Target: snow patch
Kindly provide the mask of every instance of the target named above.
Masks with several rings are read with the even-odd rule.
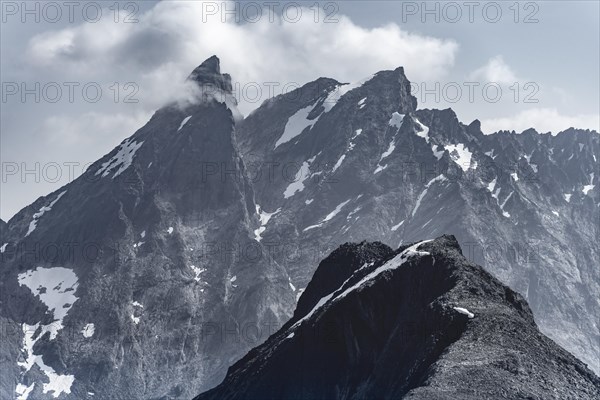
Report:
[[[85,325],[81,332],[85,338],[89,338],[93,336],[95,331],[95,326],[93,323],[89,323]]]
[[[414,120],[418,126],[419,130],[414,132],[416,135],[424,139],[425,139],[426,143],[430,144],[434,156],[439,160],[443,157],[445,150],[444,146],[434,144],[430,142],[429,131],[429,127],[423,124],[415,117]],[[436,150],[436,148],[439,149],[441,146],[441,150]]]
[[[332,172],[334,172],[340,167],[346,156],[344,153],[338,160],[334,166],[332,170]]]
[[[55,370],[45,364],[41,355],[34,354],[33,349],[37,341],[47,333],[45,332],[51,332],[51,341],[52,339],[52,325],[40,326],[38,322],[34,325],[29,325],[24,323],[22,326],[24,336],[23,341],[22,351],[25,357],[25,361],[17,361],[17,364],[24,370],[23,375],[30,371],[34,364],[38,365],[41,371],[45,374],[49,381],[48,383],[43,383],[43,393],[52,392],[53,397],[57,398],[63,393],[71,393],[71,387],[74,381],[74,375],[58,375]],[[26,399],[36,383],[33,383],[24,390],[24,385],[21,384],[17,386],[17,392],[22,398]],[[34,338],[35,334],[39,329],[39,334]]]
[[[493,193],[497,180],[497,178],[494,178],[487,186],[488,191],[491,193]]]
[[[284,131],[280,138],[277,141],[274,148],[276,148],[282,144],[288,142],[299,135],[307,128],[311,128],[317,122],[318,118],[312,119],[307,119],[309,115],[314,108],[316,103],[299,110],[293,115],[289,118],[284,129]]]
[[[314,200],[315,199],[307,199],[306,201],[305,199],[305,204],[307,205],[311,204]]]
[[[425,139],[428,144],[429,144],[430,140],[429,135],[429,127],[428,127],[423,124],[417,119],[415,118],[414,120],[417,124],[420,129],[420,131],[415,132],[416,135]],[[433,151],[433,146],[432,149]],[[443,155],[443,150],[442,153]]]
[[[29,225],[28,231],[25,235],[25,237],[29,236],[36,228],[39,220],[45,213],[51,211],[53,206],[54,206],[67,191],[64,191],[58,195],[49,205],[41,207],[38,212],[33,215],[33,218]]]
[[[112,178],[113,179],[129,168],[133,161],[135,154],[143,144],[144,142],[137,143],[130,138],[127,138],[120,146],[116,154],[99,168],[95,174],[95,177],[102,173],[101,177],[107,177],[114,169],[118,167]]]
[[[380,156],[380,159],[376,168],[374,172],[374,174],[376,174],[386,169],[388,166],[387,164],[383,165],[381,165],[381,161],[382,161],[389,156],[390,156],[395,149],[395,137],[394,137],[388,146],[387,150]]]
[[[564,192],[564,197],[567,202],[570,202],[572,195],[573,194],[565,193]]]
[[[256,203],[256,211],[259,217],[260,223],[260,227],[254,230],[255,238],[259,243],[262,239],[262,234],[266,230],[266,226],[271,218],[282,210],[279,208],[275,211],[271,213],[266,212],[261,210],[261,207]]]
[[[323,103],[324,111],[326,113],[332,110],[341,98],[347,93],[355,89],[361,87],[365,83],[372,79],[375,76],[373,75],[356,82],[357,83],[343,84],[338,86],[330,92]]]
[[[465,315],[470,319],[474,318],[475,316],[475,315],[465,308],[459,307],[453,307],[454,310],[460,313]]]
[[[399,129],[402,125],[403,120],[405,116],[404,114],[401,114],[397,112],[393,112],[392,116],[388,123],[389,125],[395,127]]]
[[[9,243],[4,243],[0,248],[0,253],[4,253],[8,244]]]
[[[391,155],[392,153],[395,149],[395,137],[390,143],[387,150],[381,155],[380,160],[381,161]]]
[[[464,144],[460,143],[458,144],[446,145],[445,149],[449,151],[451,157],[459,166],[462,170],[466,172],[470,168],[471,164],[472,154]]]
[[[200,280],[200,275],[207,270],[203,268],[199,268],[193,265],[190,266],[190,267],[194,273],[195,276],[194,279],[197,282],[201,281]]]
[[[351,219],[354,215],[362,209],[362,206],[358,206],[348,214],[347,219],[347,220]]]
[[[404,221],[403,219],[402,221],[395,225],[391,227],[392,232],[393,231],[396,231],[399,227],[403,225]]]
[[[37,341],[47,333],[49,333],[49,340],[54,340],[59,332],[63,327],[62,321],[74,303],[78,299],[74,294],[78,286],[77,277],[73,271],[62,267],[55,267],[51,268],[39,268],[19,274],[18,278],[19,284],[28,287],[46,306],[53,315],[55,321],[48,325],[40,325],[39,321],[36,325],[21,324],[24,336],[22,350],[24,357],[24,361],[17,361],[17,365],[23,369],[25,374],[36,364],[48,379],[49,383],[43,383],[43,393],[53,392],[53,397],[57,398],[63,393],[71,393],[70,389],[74,381],[74,375],[59,375],[50,367],[45,364],[41,355],[34,354],[33,349]],[[35,384],[27,387],[21,384],[17,386],[17,393],[20,397],[26,399]]]
[[[504,210],[504,207],[514,192],[511,192],[501,204],[500,205],[499,196],[501,189],[500,187],[496,188],[497,180],[497,178],[494,178],[487,186],[488,191],[490,192],[492,197],[495,199],[497,204],[500,208],[504,217],[509,218],[510,214]]]
[[[374,172],[374,174],[376,174],[384,170],[389,166],[387,164],[382,166],[380,165],[378,165]]]
[[[582,192],[586,195],[592,190],[596,187],[595,186],[593,183],[594,175],[594,173],[591,173],[590,176],[590,184],[588,185],[586,185],[582,188]]]
[[[28,387],[22,384],[18,384],[15,391],[17,394],[17,400],[27,400],[29,395],[33,389],[35,385],[35,383],[33,383]]]
[[[321,226],[332,219],[341,211],[344,206],[350,202],[350,199],[343,202],[341,203],[319,223],[315,225],[312,225],[304,229],[303,231],[307,231]]]
[[[504,210],[504,208],[506,204],[512,196],[514,192],[514,191],[508,195],[502,203],[502,204],[499,205],[504,217],[510,218],[510,214]]]
[[[185,118],[184,118],[180,124],[179,129],[178,127],[177,131],[180,131],[187,123],[192,117],[192,115],[189,116]]]
[[[296,174],[293,182],[289,184],[284,193],[284,198],[290,198],[298,192],[303,191],[305,187],[304,182],[309,176],[309,165],[308,161],[305,161],[300,168]]]
[[[20,285],[25,286],[36,296],[40,299],[52,314],[56,322],[52,323],[49,329],[51,334],[50,340],[56,339],[57,332],[63,328],[62,321],[78,298],[74,293],[77,289],[78,285],[78,280],[76,275],[72,270],[61,267],[53,267],[51,268],[38,268],[24,272],[18,275],[18,281]]]
[[[434,178],[426,184],[424,189],[418,197],[412,212],[411,217],[414,217],[416,212],[420,206],[421,202],[427,193],[428,190],[431,185],[436,182],[443,182],[447,181],[447,178],[443,175],[441,174]]]
[[[347,200],[347,201],[340,203],[332,212],[327,215],[323,221],[324,222],[326,222],[334,218],[349,201],[350,203],[350,200]]]
[[[365,103],[367,99],[367,97],[366,97],[362,99],[358,102],[359,109],[360,109],[364,108],[366,104]]]
[[[167,232],[168,234],[172,234],[173,232],[173,227],[169,227],[167,230]]]
[[[537,172],[538,174],[538,168],[537,164],[531,163],[530,166],[536,174]]]

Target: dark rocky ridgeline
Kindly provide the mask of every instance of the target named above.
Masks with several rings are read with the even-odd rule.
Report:
[[[228,366],[290,318],[295,300],[286,271],[268,257],[268,252],[254,238],[254,231],[259,225],[253,192],[234,139],[236,112],[229,75],[220,73],[219,60],[212,56],[189,76],[195,99],[192,103],[172,104],[157,111],[146,125],[93,165],[80,178],[23,209],[2,228],[2,239],[7,242],[0,270],[1,315],[4,332],[0,347],[2,355],[0,398],[7,399],[23,396],[31,400],[52,398],[69,399],[171,399],[188,398],[221,382]]]
[[[224,383],[198,397],[194,400],[264,399],[445,399],[597,399],[600,395],[600,380],[585,365],[540,332],[525,299],[464,257],[454,236],[442,236],[437,239],[404,246],[395,251],[377,243],[345,244],[321,262],[300,301],[294,317],[284,327],[230,368]]]

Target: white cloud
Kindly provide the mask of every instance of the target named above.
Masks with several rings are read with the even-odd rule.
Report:
[[[485,119],[481,121],[483,133],[490,134],[499,130],[514,130],[518,132],[534,127],[538,132],[551,132],[555,134],[563,130],[573,127],[581,129],[592,129],[600,132],[600,114],[563,115],[553,108],[534,108],[517,113],[512,116],[506,117]]]
[[[120,114],[89,112],[83,114],[74,116],[68,115],[56,115],[45,119],[42,126],[47,138],[51,142],[57,142],[67,146],[72,146],[75,148],[80,148],[80,146],[96,146],[102,143],[109,143],[110,149],[120,142],[123,138],[132,134],[149,120],[150,114],[138,113],[133,115],[125,114]]]
[[[242,85],[255,81],[265,91],[258,102],[246,102],[242,99],[240,109],[245,113],[258,106],[269,94],[266,82],[280,82],[279,94],[286,83],[303,84],[324,75],[342,81],[356,81],[377,71],[404,66],[410,80],[429,80],[442,78],[453,65],[458,46],[454,41],[407,33],[394,23],[370,29],[360,27],[347,17],[338,15],[338,23],[315,22],[312,11],[303,8],[305,16],[294,24],[275,15],[273,23],[268,16],[263,16],[259,22],[239,24],[232,22],[223,23],[216,17],[203,22],[202,3],[197,1],[165,1],[157,4],[154,8],[139,16],[139,23],[127,24],[113,22],[111,13],[106,13],[107,18],[99,23],[85,23],[78,26],[37,35],[29,42],[28,57],[31,65],[58,75],[91,81],[134,80],[140,86],[140,99],[144,107],[153,109],[177,96],[186,77],[194,67],[214,53],[221,58],[223,71],[231,74],[234,81]]]
[[[501,55],[497,55],[496,57],[490,58],[486,64],[471,73],[470,78],[474,80],[479,80],[487,82],[492,82],[502,84],[511,85],[519,80],[510,66],[506,63]]]

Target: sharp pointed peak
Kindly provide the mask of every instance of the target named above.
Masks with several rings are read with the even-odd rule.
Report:
[[[226,73],[221,73],[219,58],[215,55],[213,55],[200,64],[199,66],[195,68],[187,79],[195,82],[201,86],[206,85],[213,85],[227,92],[232,92],[231,76]]]
[[[216,55],[212,55],[212,56],[208,58],[197,67],[194,71],[202,71],[216,74],[220,74],[220,60]]]

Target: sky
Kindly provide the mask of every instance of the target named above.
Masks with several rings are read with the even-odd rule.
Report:
[[[214,54],[221,59],[221,71],[231,73],[240,110],[246,115],[270,97],[286,92],[324,75],[342,82],[356,82],[378,71],[403,66],[421,108],[453,108],[464,124],[479,118],[484,134],[505,129],[519,132],[531,127],[543,132],[556,133],[569,127],[599,130],[600,88],[600,10],[598,1],[494,2],[350,1],[271,2],[179,1],[122,1],[26,2],[2,0],[0,42],[2,97],[0,121],[0,156],[1,164],[0,217],[7,222],[18,210],[76,178],[88,165],[104,155],[146,123],[156,108],[186,95],[185,78],[199,63]]]

